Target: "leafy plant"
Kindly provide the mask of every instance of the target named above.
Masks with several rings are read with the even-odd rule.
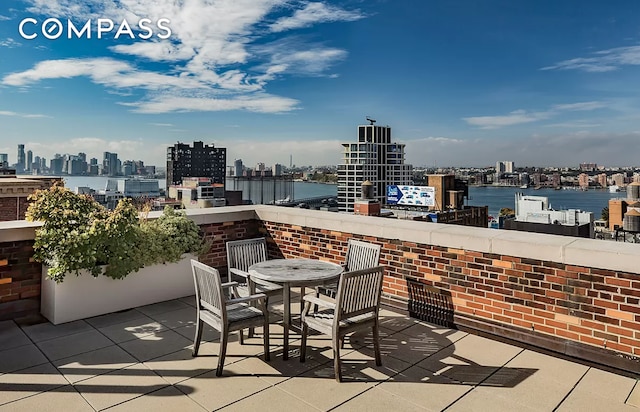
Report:
[[[184,253],[202,253],[205,247],[199,227],[184,214],[167,208],[157,220],[149,220],[144,215],[141,219],[138,211],[128,199],[121,200],[113,211],[108,210],[89,196],[77,194],[56,184],[49,189],[37,191],[28,198],[31,202],[26,213],[27,220],[44,222],[37,231],[34,246],[34,259],[47,265],[49,278],[60,283],[69,272],[79,275],[81,270],[86,270],[94,276],[103,275],[119,280],[147,265],[178,261]]]

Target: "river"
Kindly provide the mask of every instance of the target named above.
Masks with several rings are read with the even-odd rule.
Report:
[[[607,190],[590,190],[586,191],[574,190],[532,189],[522,189],[514,187],[494,187],[490,186],[482,187],[471,186],[466,204],[473,206],[489,206],[489,215],[497,216],[501,208],[515,208],[515,192],[522,192],[527,195],[543,196],[548,197],[550,206],[556,210],[567,209],[578,209],[594,213],[594,219],[600,218],[602,209],[608,206],[609,199],[623,197],[626,193],[611,193]],[[300,199],[325,196],[337,196],[337,185],[305,182],[294,182],[294,199]],[[64,178],[66,186],[72,189],[78,186],[87,186],[93,189],[104,189],[108,178],[97,176],[70,176]],[[159,179],[159,185],[162,190],[166,187],[165,179]]]

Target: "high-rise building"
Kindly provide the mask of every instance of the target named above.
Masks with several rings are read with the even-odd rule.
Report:
[[[509,173],[514,173],[515,167],[515,166],[513,161],[500,161],[496,162],[496,174]]]
[[[8,154],[0,153],[0,167],[8,167]]]
[[[206,145],[201,141],[195,141],[192,148],[189,144],[178,143],[171,147],[167,148],[167,170],[166,174],[167,184],[167,188],[172,185],[179,185],[184,177],[207,177],[212,179],[212,183],[225,185],[226,153],[226,148],[217,148],[212,145]]]
[[[243,176],[243,163],[241,159],[236,159],[234,162],[234,176],[237,177]]]
[[[338,165],[338,202],[340,211],[353,212],[356,200],[360,198],[362,182],[369,180],[373,185],[373,197],[382,204],[386,204],[386,189],[388,185],[404,185],[412,183],[412,166],[405,163],[405,144],[391,143],[391,128],[387,126],[377,126],[373,124],[358,126],[358,133],[356,143],[343,143],[344,150],[343,155],[343,164]]]
[[[103,174],[110,176],[116,176],[120,174],[121,170],[121,161],[117,158],[117,153],[103,152]]]
[[[27,152],[25,168],[25,171],[29,171],[29,173],[32,169],[33,157],[33,152],[30,150],[27,151]]]
[[[26,166],[26,161],[25,157],[24,144],[19,144],[18,146],[17,167],[17,173],[21,173],[25,170]]]
[[[588,188],[589,184],[589,175],[586,174],[586,173],[582,173],[578,175],[578,179],[579,185],[581,188]]]
[[[281,176],[282,174],[282,165],[280,164],[275,164],[272,168],[272,175],[275,176]]]
[[[606,173],[602,173],[598,175],[598,184],[602,187],[607,187],[607,177]]]

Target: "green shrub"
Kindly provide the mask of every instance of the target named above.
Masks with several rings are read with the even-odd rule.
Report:
[[[178,261],[184,253],[202,253],[206,247],[199,227],[182,212],[177,212],[170,208],[165,209],[162,216],[155,220],[148,220],[138,212],[129,199],[122,199],[113,211],[109,211],[89,196],[76,194],[63,187],[56,185],[48,189],[38,191],[30,196],[30,203],[26,215],[28,221],[43,221],[43,226],[37,229],[34,247],[34,259],[47,265],[49,278],[60,283],[69,272],[79,275],[81,270],[86,270],[94,276],[103,275],[119,280],[147,265]]]

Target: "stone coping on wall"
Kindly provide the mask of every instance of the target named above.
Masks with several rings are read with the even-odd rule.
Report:
[[[341,213],[262,205],[253,205],[199,209],[188,209],[187,214],[199,225],[257,219],[272,222],[387,239],[399,239],[405,241],[451,248],[532,259],[640,274],[640,265],[637,258],[640,253],[640,245],[628,243],[492,229],[354,215]],[[0,242],[20,241],[33,239],[35,230],[41,223],[22,221],[0,222]],[[156,218],[162,212],[151,212],[148,218]]]

